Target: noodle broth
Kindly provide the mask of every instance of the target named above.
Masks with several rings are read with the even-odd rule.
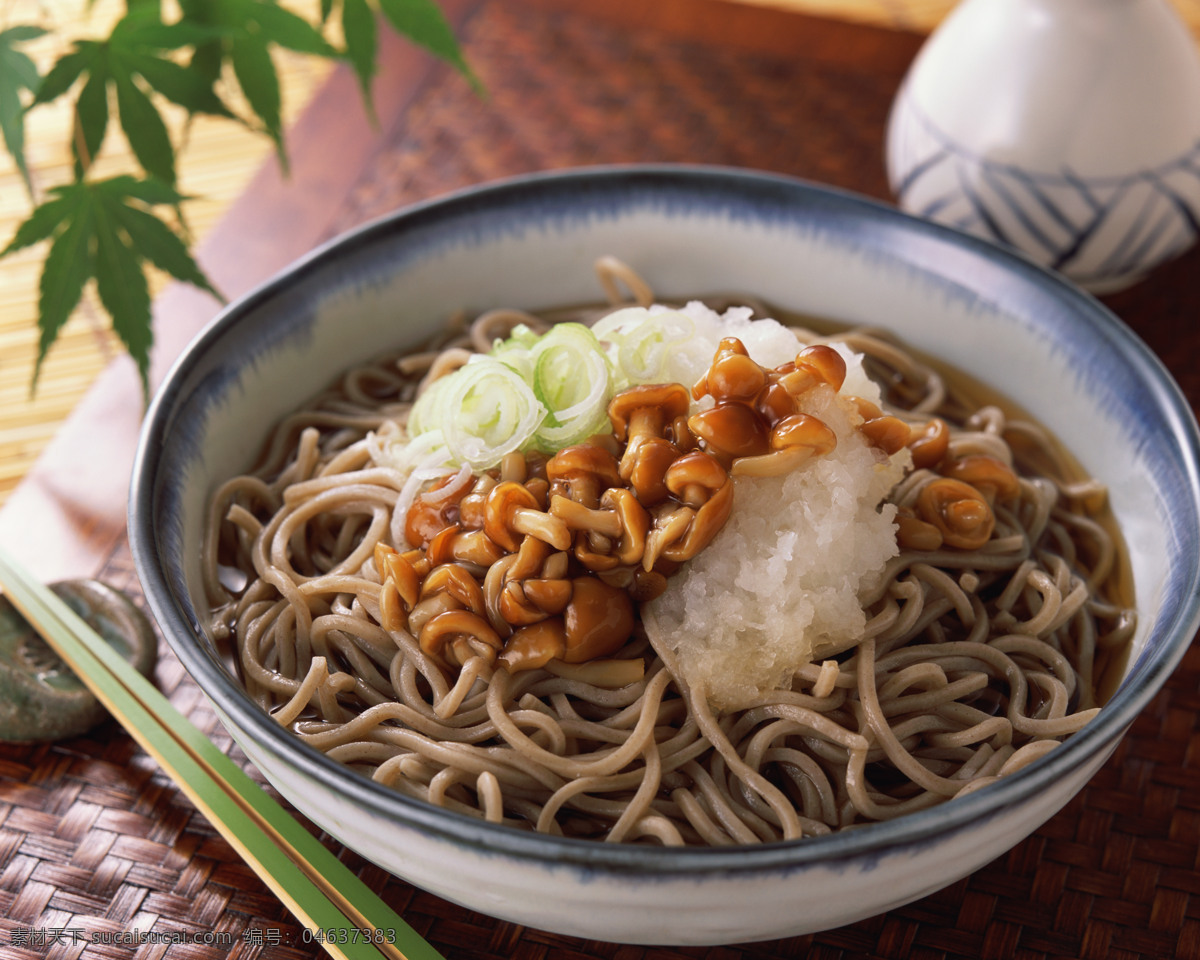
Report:
[[[452,335],[424,357],[392,357],[353,372],[280,427],[255,470],[216,492],[208,526],[206,588],[214,613],[209,632],[231,652],[238,676],[260,705],[316,749],[401,793],[485,820],[562,836],[683,845],[759,843],[827,833],[916,811],[974,791],[1042,756],[1089,720],[1118,681],[1132,628],[1132,577],[1110,513],[1065,448],[1008,402],[970,379],[875,335],[782,316],[792,326],[847,340],[879,374],[889,411],[915,424],[936,415],[953,425],[954,443],[1000,455],[1039,473],[1004,516],[1002,532],[981,551],[902,552],[867,602],[865,632],[796,671],[790,682],[735,710],[715,710],[673,671],[643,621],[609,662],[641,665],[638,679],[553,660],[538,669],[511,674],[478,657],[452,672],[421,648],[415,630],[387,628],[376,542],[399,548],[395,510],[407,481],[371,457],[371,440],[405,413],[430,374],[454,349],[485,349],[496,333]],[[592,320],[612,307],[554,310],[551,320]],[[1036,557],[1043,534],[1052,548],[1047,562]]]
[[[905,346],[904,351],[921,366],[934,371],[943,380],[960,420],[970,411],[991,407],[1002,412],[1006,422],[1035,425],[1036,441],[1016,431],[1007,438],[1023,473],[1048,477],[1065,486],[1083,490],[1095,482],[1059,437],[1039,424],[1038,419],[1013,399],[976,378],[928,353]],[[1132,610],[1136,604],[1133,573],[1123,535],[1107,498],[1100,487],[1088,500],[1086,509],[1091,519],[1102,527],[1113,547],[1112,570],[1099,586],[1101,595],[1114,607]],[[1106,704],[1121,682],[1128,665],[1131,648],[1130,643],[1119,643],[1104,650],[1096,672],[1095,693],[1097,703]],[[772,307],[761,307],[764,316],[774,315],[787,325],[812,330],[823,336],[836,337],[851,328],[844,325]],[[873,377],[882,383],[890,382],[893,372],[882,362]],[[905,404],[904,389],[889,399],[898,404]],[[713,298],[717,303],[729,298]]]

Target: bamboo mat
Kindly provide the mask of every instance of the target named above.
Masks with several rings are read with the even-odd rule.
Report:
[[[787,56],[697,35],[629,31],[597,10],[636,8],[636,0],[473,0],[463,31],[469,56],[491,92],[483,102],[448,70],[436,68],[382,135],[370,162],[327,221],[328,236],[418,199],[498,176],[585,163],[648,160],[738,164],[805,177],[883,197],[887,191],[879,159],[890,96],[920,38],[850,27],[822,32],[838,51],[834,57],[815,44]],[[339,854],[450,960],[1200,960],[1200,648],[1194,648],[1164,690],[1136,722],[1115,755],[1065,810],[1009,853],[964,880],[908,906],[838,930],[766,943],[707,948],[645,948],[571,939],[486,918],[415,889],[342,850]],[[111,722],[85,737],[54,745],[0,746],[0,958],[9,959],[299,960],[321,955],[273,897],[132,742]],[[1200,395],[1200,335],[1188,335],[1200,310],[1200,251],[1194,251],[1145,284],[1108,301],[1159,351],[1194,402]],[[222,747],[239,756],[195,685],[165,646],[155,680],[174,703]],[[205,940],[134,950],[96,942],[131,929]],[[121,543],[104,566],[103,579],[138,596],[128,549]],[[13,932],[62,931],[63,943],[24,947],[11,945]]]
[[[35,395],[29,395],[39,336],[36,328],[38,285],[45,244],[0,260],[0,505],[6,499],[102,369],[121,348],[89,291],[43,366]],[[188,133],[187,145],[179,154],[179,190],[192,199],[184,205],[187,226],[198,241],[206,237],[271,153],[270,141],[238,123],[199,116]],[[126,0],[8,0],[0,6],[0,29],[19,23],[39,23],[57,33],[24,46],[43,74],[74,40],[97,36],[123,12]],[[71,178],[70,137],[72,96],[31,111],[27,122],[27,162],[37,196]],[[329,73],[328,65],[280,50],[276,55],[280,74],[285,122],[294,120]],[[31,209],[29,196],[9,155],[0,149],[0,247],[5,246]],[[133,172],[138,168],[114,118],[95,167],[98,177]],[[286,5],[311,17],[319,7],[319,0],[301,0]],[[178,132],[182,118],[178,112],[165,111],[170,128]],[[156,292],[166,284],[158,275],[151,286]]]
[[[89,296],[68,324],[43,367],[36,395],[29,395],[37,344],[36,317],[37,281],[44,249],[37,248],[0,261],[0,505],[4,502],[103,367],[120,347]],[[185,205],[187,221],[197,241],[203,241],[271,152],[264,139],[235,124],[200,118],[179,163],[182,191],[197,198]],[[924,33],[933,28],[953,5],[955,0],[744,0],[755,3],[857,22]],[[96,25],[110,22],[123,8],[124,0],[8,0],[0,10],[0,29],[12,23],[34,21],[60,25],[63,38],[89,35]],[[33,111],[28,132],[28,159],[38,190],[62,181],[69,167],[67,131],[70,123],[67,97],[54,106]],[[285,118],[297,117],[328,73],[327,65],[279,52]],[[29,200],[8,155],[0,150],[0,245],[5,244],[29,210]],[[101,171],[130,170],[130,153],[124,141],[114,130],[105,143]],[[42,40],[29,48],[43,72],[65,46],[65,41]],[[1193,0],[1173,0],[1186,21],[1200,35],[1200,4]],[[292,0],[284,5],[311,17],[318,8],[318,0]],[[868,161],[880,165],[882,156]]]

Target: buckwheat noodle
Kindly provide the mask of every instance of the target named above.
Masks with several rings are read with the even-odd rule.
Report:
[[[650,646],[651,616],[640,623],[619,658],[646,658],[643,680],[619,687],[583,669],[557,664],[511,675],[476,658],[453,680],[423,653],[412,635],[380,626],[380,577],[372,556],[377,541],[395,542],[395,511],[406,477],[371,460],[371,433],[387,436],[421,389],[521,323],[543,330],[551,319],[587,319],[605,311],[590,310],[546,318],[504,309],[456,322],[443,341],[423,353],[387,357],[355,370],[276,427],[254,472],[228,480],[212,496],[204,553],[212,635],[232,650],[241,682],[259,704],[310,746],[403,794],[487,821],[564,836],[662,844],[751,844],[814,835],[899,816],[964,796],[1045,755],[1097,713],[1105,663],[1118,660],[1133,631],[1133,612],[1122,603],[1120,546],[1095,509],[1103,491],[1075,476],[1056,444],[1036,424],[1011,418],[997,405],[969,406],[957,387],[878,330],[840,332],[886,386],[889,411],[917,423],[937,414],[952,424],[951,453],[995,453],[1022,466],[1019,499],[998,509],[995,533],[980,550],[904,551],[890,563],[884,582],[865,600],[867,634],[854,646],[797,672],[792,684],[737,712],[713,713],[701,689],[687,689]],[[628,290],[644,305],[653,298],[648,286],[617,262],[597,265],[613,304]],[[918,469],[893,490],[893,501],[910,504],[929,475]],[[820,339],[799,326],[798,339]]]

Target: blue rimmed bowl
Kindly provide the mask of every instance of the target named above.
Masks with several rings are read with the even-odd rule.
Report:
[[[168,376],[147,417],[131,486],[129,527],[135,562],[153,613],[178,657],[203,689],[238,745],[285,797],[320,827],[380,866],[446,899],[513,922],[584,938],[638,943],[713,944],[777,938],[836,927],[888,910],[949,884],[997,857],[1040,826],[1086,784],[1175,667],[1196,631],[1200,612],[1200,507],[1197,427],[1187,403],[1160,363],[1126,327],[1097,302],[1042,269],[989,245],[855,196],[776,176],[714,168],[651,166],[565,171],[487,185],[400,211],[329,243],[225,310],[191,345]],[[535,308],[600,299],[591,263],[602,254],[617,255],[643,273],[661,296],[743,290],[796,312],[891,328],[917,349],[934,354],[1016,400],[1067,442],[1083,467],[1106,483],[1129,550],[1140,623],[1123,681],[1099,716],[1064,746],[1014,776],[940,807],[840,834],[755,848],[673,849],[624,846],[531,835],[423,805],[358,775],[302,744],[262,712],[232,679],[202,625],[207,619],[198,548],[208,495],[219,482],[249,466],[271,426],[346,369],[385,350],[419,345],[453,312],[505,305]]]

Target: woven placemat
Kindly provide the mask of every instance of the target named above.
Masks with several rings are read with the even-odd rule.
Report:
[[[654,31],[629,31],[587,18],[490,2],[467,24],[468,54],[487,89],[487,99],[474,98],[459,79],[444,73],[407,112],[404,123],[352,196],[335,225],[339,231],[417,200],[494,178],[547,169],[603,163],[664,161],[722,164],[786,173],[883,197],[888,194],[882,159],[886,118],[901,72],[818,58],[789,60],[755,55],[734,48],[672,39]],[[915,38],[896,33],[896,44],[915,50]]]
[[[901,71],[873,59],[767,56],[717,44],[628,30],[570,12],[492,0],[482,4],[463,29],[468,53],[490,94],[480,100],[451,71],[437,69],[390,131],[382,149],[338,213],[334,233],[413,201],[500,176],[579,164],[658,160],[731,164],[793,174],[885,198],[882,131]],[[415,889],[332,844],[346,862],[451,960],[743,960],[805,957],[811,960],[1158,960],[1200,958],[1200,651],[1194,649],[1102,770],[1066,809],[1012,851],[960,883],[886,915],[818,935],[737,947],[667,949],[579,941],[492,920]],[[53,745],[0,746],[0,958],[33,958],[306,958],[320,955],[288,913],[157,768],[113,722],[82,738]],[[1200,266],[1194,255],[1166,270],[1164,280],[1110,301],[1124,316],[1133,318],[1182,379],[1197,377],[1195,337],[1179,336],[1177,322],[1200,314],[1193,277]],[[175,704],[220,745],[244,762],[194,684],[165,645],[155,680]],[[102,579],[140,598],[128,551],[122,544],[106,565]],[[140,929],[159,937],[134,949],[119,938]],[[913,50],[913,38],[896,35],[899,48]]]

